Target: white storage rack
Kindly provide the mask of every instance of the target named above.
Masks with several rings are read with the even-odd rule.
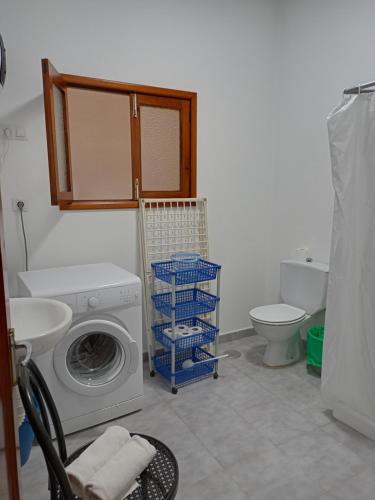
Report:
[[[153,277],[151,263],[170,259],[171,255],[179,251],[199,253],[204,260],[208,260],[209,253],[208,244],[207,219],[207,202],[205,198],[169,199],[141,199],[139,214],[139,232],[141,248],[144,285],[144,299],[150,373],[154,375],[154,367],[153,360],[155,352],[155,341],[152,326],[163,321],[163,316],[154,309],[151,297],[155,293],[172,292],[172,301],[176,301],[176,287]],[[176,356],[175,343],[171,342],[171,362],[173,374],[175,365]],[[209,294],[210,286],[209,281],[200,283],[200,289]],[[213,358],[217,359],[218,336],[215,337]],[[215,327],[218,332],[219,311],[216,307],[215,318]],[[171,382],[172,392],[178,392],[173,375]],[[211,314],[201,317],[201,321],[210,320]],[[218,280],[216,293],[219,293],[220,280]],[[182,285],[179,289],[187,289],[189,285]],[[175,326],[176,319],[171,316],[172,322]],[[217,360],[215,364],[215,374],[217,374]]]

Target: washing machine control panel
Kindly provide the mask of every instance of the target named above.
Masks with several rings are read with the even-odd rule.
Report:
[[[123,307],[139,305],[141,302],[141,286],[138,284],[124,286],[112,287],[104,289],[88,291],[70,295],[62,295],[64,296],[54,297],[70,306],[74,314],[113,308],[123,306]]]

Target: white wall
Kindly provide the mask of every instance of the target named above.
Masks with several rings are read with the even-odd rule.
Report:
[[[273,237],[270,243],[268,298],[273,301],[277,297],[279,259],[293,257],[294,249],[305,245],[309,247],[314,258],[327,262],[329,254],[333,193],[331,182],[330,160],[326,124],[326,117],[333,107],[340,102],[343,88],[375,79],[374,51],[375,43],[375,3],[371,0],[359,0],[355,2],[348,0],[283,0],[279,5],[278,19],[277,74],[277,85],[278,117],[275,158],[275,177],[272,212],[273,224]]]
[[[21,125],[27,129],[28,142],[11,144],[1,179],[5,221],[7,259],[11,290],[15,294],[15,273],[23,268],[23,250],[18,216],[11,210],[11,199],[24,198],[29,206],[25,219],[30,247],[30,267],[34,269],[51,266],[101,261],[111,261],[132,271],[138,272],[135,211],[62,212],[50,206],[40,59],[47,56],[61,72],[198,91],[198,193],[208,197],[211,258],[223,264],[222,330],[226,331],[248,327],[248,307],[261,304],[267,299],[265,273],[268,264],[265,251],[271,218],[269,195],[273,179],[272,160],[274,112],[271,86],[274,80],[275,12],[273,0],[196,0],[188,2],[181,0],[137,1],[103,0],[1,0],[0,28],[7,46],[8,76],[5,89],[0,93],[0,123]]]
[[[1,179],[11,291],[15,294],[15,273],[23,268],[23,252],[19,221],[11,206],[11,199],[18,197],[26,199],[30,210],[25,216],[31,252],[30,268],[109,260],[135,272],[139,271],[135,211],[62,212],[50,205],[40,62],[41,57],[49,57],[60,71],[118,80],[198,91],[198,192],[208,198],[211,257],[223,265],[223,331],[248,327],[248,307],[277,300],[279,284],[279,260],[293,256],[295,248],[307,245],[315,259],[328,261],[333,194],[325,116],[339,100],[343,87],[375,79],[373,61],[375,4],[370,0],[359,0],[355,4],[348,0],[217,1],[213,0],[186,2],[181,0],[137,1],[67,0],[63,2],[44,0],[2,0],[0,28],[6,42],[9,65],[6,87],[0,94],[0,122],[26,126],[29,142],[11,144]]]

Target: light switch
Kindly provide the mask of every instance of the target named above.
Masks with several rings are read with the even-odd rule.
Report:
[[[26,134],[26,132],[24,128],[22,127],[16,127],[16,131],[15,138],[18,140],[25,140],[27,139]]]

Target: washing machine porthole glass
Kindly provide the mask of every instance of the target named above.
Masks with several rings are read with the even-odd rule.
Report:
[[[125,353],[123,347],[116,338],[108,334],[100,332],[91,332],[76,339],[69,348],[66,355],[66,362],[69,373],[79,383],[89,386],[100,386],[108,383],[114,380],[120,374],[125,362]]]

